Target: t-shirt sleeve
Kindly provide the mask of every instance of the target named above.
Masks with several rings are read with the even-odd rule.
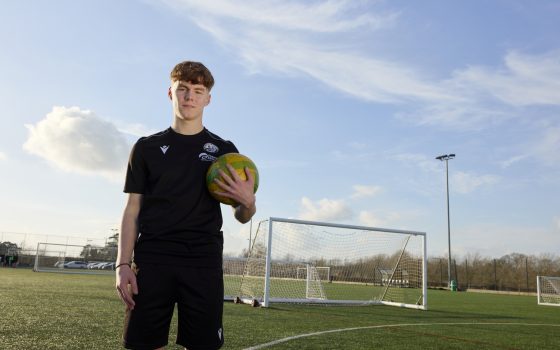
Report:
[[[139,140],[133,147],[130,154],[127,170],[125,183],[124,190],[125,193],[133,193],[144,194],[146,185],[147,173],[147,169],[145,161],[142,152],[142,146]]]
[[[229,148],[228,153],[240,153],[237,148],[233,143],[234,142],[229,141],[230,149]]]

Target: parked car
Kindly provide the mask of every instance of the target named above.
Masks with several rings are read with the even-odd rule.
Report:
[[[109,263],[108,263],[102,266],[102,269],[105,270],[114,270],[115,268],[115,263],[113,262]]]
[[[97,264],[92,267],[94,269],[103,269],[105,265],[109,264],[109,262],[102,262],[98,264]]]
[[[86,269],[87,267],[87,263],[82,261],[71,261],[64,264],[64,268],[73,269]]]
[[[107,263],[105,262],[90,262],[89,264],[88,262],[87,268],[90,269],[97,269],[102,265]]]
[[[100,262],[88,262],[86,266],[87,269],[91,269],[92,267],[93,266],[99,263]]]

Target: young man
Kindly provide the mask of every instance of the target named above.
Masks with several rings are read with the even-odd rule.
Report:
[[[206,187],[205,174],[212,161],[224,153],[237,152],[235,145],[218,137],[203,126],[203,110],[211,101],[210,93],[214,80],[209,70],[201,63],[188,61],[177,64],[171,72],[171,86],[168,92],[173,108],[173,122],[171,128],[138,140],[131,152],[124,191],[129,194],[123,217],[116,266],[116,287],[120,297],[128,308],[123,339],[125,347],[131,349],[161,349],[167,344],[169,329],[175,305],[178,309],[178,328],[177,343],[190,350],[220,348],[223,343],[222,319],[223,301],[222,250],[223,249],[222,218],[219,202],[212,198]],[[253,175],[246,169],[247,181],[243,181],[232,168],[231,178],[222,172],[223,181],[218,182],[221,194],[233,199],[238,205],[234,207],[234,216],[242,223],[247,223],[256,211]],[[135,272],[130,266],[134,257]]]

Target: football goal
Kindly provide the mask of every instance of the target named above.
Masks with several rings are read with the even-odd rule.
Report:
[[[53,272],[68,273],[91,274],[114,274],[115,262],[117,255],[117,247],[101,247],[65,244],[47,243],[38,243],[33,270],[37,272]],[[233,300],[238,293],[247,258],[230,257],[224,256],[223,260],[224,282],[224,300]]]
[[[298,267],[297,270],[297,278],[300,279],[307,279],[309,275],[315,272],[319,274],[319,278],[324,281],[330,281],[331,278],[330,273],[330,267],[321,266],[313,267],[308,264],[304,267]]]
[[[33,271],[39,272],[85,273],[98,274],[105,274],[114,273],[114,269],[116,256],[116,247],[99,247],[88,245],[77,245],[46,243],[38,243],[35,258]]]
[[[245,265],[237,300],[266,307],[273,303],[348,304],[368,305],[373,304],[384,304],[419,309],[427,309],[426,234],[421,232],[276,218],[270,218],[264,225],[260,223]]]
[[[114,274],[115,265],[115,261],[117,257],[117,247],[101,247],[65,244],[47,243],[38,243],[33,270],[39,272],[55,272],[89,274]],[[224,300],[233,300],[238,293],[247,258],[227,257],[226,255],[223,259],[224,283]]]
[[[538,305],[545,305],[560,306],[560,277],[541,276],[537,276],[537,289]]]
[[[46,243],[38,243],[34,263],[34,271],[39,272],[53,272],[68,273],[91,274],[114,274],[114,269],[117,251],[117,247],[99,247],[87,245],[77,245]],[[223,260],[224,286],[224,300],[234,300],[239,290],[247,258],[231,257],[225,256]]]

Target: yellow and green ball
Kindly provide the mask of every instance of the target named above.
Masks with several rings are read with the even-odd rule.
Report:
[[[233,167],[240,178],[245,181],[247,178],[245,171],[247,167],[255,179],[253,192],[256,193],[259,183],[259,176],[258,171],[254,163],[250,158],[238,153],[227,153],[217,158],[208,169],[206,176],[206,183],[210,193],[214,198],[222,203],[229,205],[237,205],[237,203],[231,199],[217,195],[215,191],[219,192],[224,191],[213,181],[217,178],[223,181],[220,176],[219,171],[220,170],[231,177],[227,164],[229,164]]]

